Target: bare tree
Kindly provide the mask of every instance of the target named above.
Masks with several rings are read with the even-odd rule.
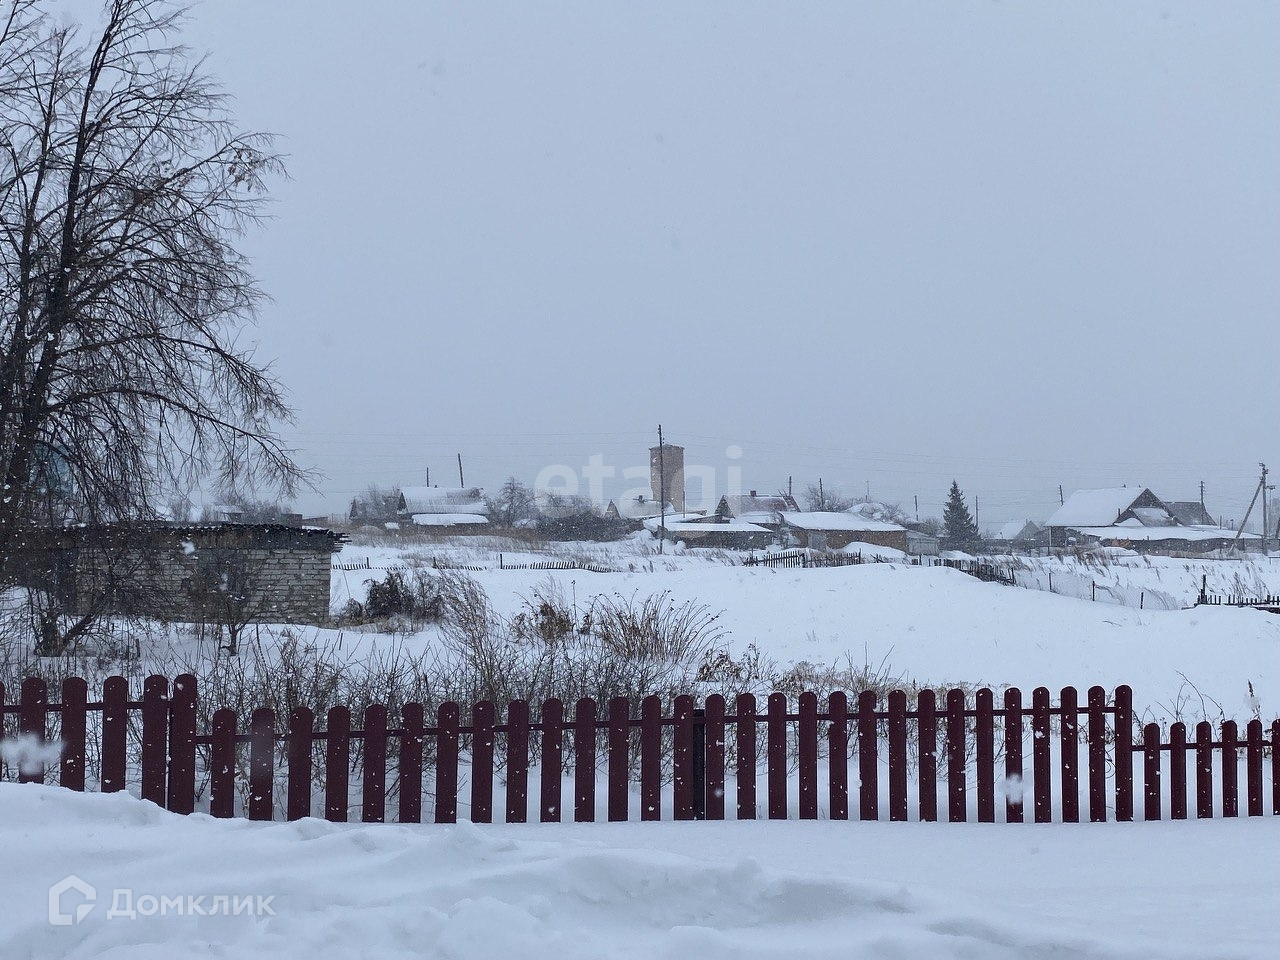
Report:
[[[812,483],[807,486],[801,495],[806,510],[814,512],[844,512],[848,510],[854,505],[855,501],[826,486],[820,479],[817,483]]]
[[[50,14],[46,0],[7,0],[0,15],[0,466],[6,493],[0,500],[0,564],[7,565],[27,526],[67,518],[102,520],[159,515],[167,491],[210,482],[225,490],[272,486],[289,495],[304,478],[275,431],[291,415],[278,382],[238,339],[263,298],[235,241],[262,217],[266,180],[283,172],[268,135],[239,132],[229,114],[226,96],[175,38],[185,11],[164,0],[110,0],[102,28],[88,43]]]
[[[517,522],[532,519],[537,514],[536,496],[533,490],[512,475],[505,482],[494,498],[489,503],[491,518],[501,526],[509,528],[514,526]]]

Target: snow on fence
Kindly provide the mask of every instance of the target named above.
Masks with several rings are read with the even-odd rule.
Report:
[[[357,730],[345,705],[328,709],[323,730],[309,708],[297,707],[283,720],[267,707],[252,711],[247,724],[231,710],[219,709],[201,731],[195,677],[147,677],[140,700],[133,700],[125,677],[107,678],[100,701],[91,701],[83,678],[63,680],[60,702],[50,702],[43,679],[24,680],[18,704],[6,704],[0,686],[0,718],[17,715],[19,737],[2,744],[6,771],[24,782],[44,782],[48,772],[70,790],[122,791],[133,772],[142,797],[183,815],[196,811],[198,768],[208,777],[208,811],[215,817],[237,816],[238,772],[247,767],[247,791],[240,807],[250,820],[274,819],[276,790],[283,778],[285,818],[300,819],[321,808],[326,819],[345,823],[349,815],[354,744],[363,822],[387,820],[389,768],[397,778],[395,817],[401,822],[457,822],[460,803],[468,805],[471,822],[493,822],[496,782],[504,791],[498,815],[508,823],[529,820],[531,774],[537,773],[536,817],[544,823],[566,820],[565,786],[574,821],[594,821],[602,767],[604,812],[609,821],[755,819],[763,811],[769,819],[816,819],[822,806],[830,819],[951,821],[1022,822],[1027,795],[1034,822],[1129,821],[1135,817],[1135,780],[1140,780],[1141,819],[1188,818],[1190,788],[1196,818],[1240,815],[1240,765],[1244,766],[1246,815],[1263,816],[1268,785],[1271,816],[1280,814],[1280,719],[1272,723],[1266,740],[1261,720],[1250,720],[1242,740],[1235,722],[1197,724],[1192,740],[1184,723],[1145,725],[1136,743],[1131,689],[1121,685],[1109,701],[1102,687],[1091,687],[1082,704],[1075,688],[1064,687],[1055,706],[1048,688],[1034,689],[1029,707],[1016,687],[1005,690],[999,707],[991,690],[949,690],[941,702],[926,688],[911,707],[905,693],[833,694],[823,703],[807,692],[793,705],[783,693],[771,693],[762,706],[748,693],[731,702],[712,694],[699,709],[691,696],[676,697],[669,715],[656,695],[641,700],[637,717],[628,698],[578,702],[571,719],[558,699],[544,702],[535,720],[526,701],[511,701],[500,719],[492,702],[476,703],[466,723],[459,703],[445,702],[429,726],[422,703],[405,704],[394,727],[384,705],[369,705]],[[93,746],[101,760],[97,784],[86,782],[86,751]],[[317,764],[323,771],[322,797],[313,797]],[[433,804],[424,806],[424,785],[432,787]]]

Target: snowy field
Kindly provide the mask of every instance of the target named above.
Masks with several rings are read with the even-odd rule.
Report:
[[[0,873],[0,956],[7,958],[226,958],[430,957],[449,958],[756,957],[1083,960],[1087,958],[1271,958],[1277,954],[1275,874],[1280,838],[1273,819],[1149,824],[1019,825],[766,822],[421,827],[339,825],[313,820],[278,825],[175,816],[126,795],[81,795],[33,785],[0,784],[9,868]],[[189,897],[207,913],[218,896],[251,897],[257,915],[188,916]],[[68,923],[50,924],[48,888],[72,874],[94,888],[94,901],[71,889],[55,905]],[[156,914],[108,917],[114,906]],[[77,907],[91,907],[76,923]]]
[[[1226,561],[1111,556],[1102,561],[1024,559],[1027,569],[1061,584],[1087,575],[1108,586],[1098,602],[1046,591],[986,583],[952,570],[885,563],[823,569],[778,569],[729,565],[732,555],[696,550],[656,557],[645,541],[561,546],[555,555],[587,559],[625,572],[499,570],[497,546],[461,539],[405,548],[347,546],[339,558],[342,563],[371,563],[373,570],[333,571],[333,605],[364,596],[367,580],[384,576],[386,566],[429,563],[432,557],[483,567],[469,574],[481,583],[498,612],[511,615],[552,580],[584,609],[595,594],[642,595],[668,590],[675,601],[696,601],[719,613],[731,648],[740,653],[752,644],[783,664],[800,661],[828,664],[848,659],[894,677],[934,684],[960,683],[1023,688],[1130,684],[1139,711],[1154,720],[1270,717],[1280,709],[1280,617],[1250,609],[1222,607],[1142,609],[1108,600],[1125,592],[1160,591],[1190,607],[1206,577],[1211,591],[1228,592],[1237,587],[1280,593],[1280,560]],[[504,552],[504,563],[549,559],[527,552]],[[428,645],[435,636],[430,628],[407,642]],[[378,638],[364,635],[358,642],[376,645]]]
[[[299,957],[582,958],[618,957],[1003,958],[1269,958],[1277,954],[1275,877],[1280,841],[1276,818],[1119,824],[860,823],[827,821],[415,826],[230,821],[174,816],[126,794],[75,794],[46,786],[0,784],[8,869],[0,873],[0,958]],[[1140,609],[1113,600],[1126,589],[1159,590],[1190,603],[1203,576],[1213,585],[1273,583],[1271,561],[1040,560],[1023,568],[1027,575],[1100,579],[1112,586],[1112,603],[986,583],[953,570],[884,563],[826,569],[746,568],[721,552],[684,551],[658,557],[644,541],[560,547],[552,556],[607,566],[619,572],[509,570],[498,565],[549,560],[549,554],[471,541],[401,548],[348,546],[336,561],[369,569],[333,572],[335,609],[394,566],[429,565],[431,557],[467,564],[499,613],[509,617],[551,584],[584,608],[596,594],[669,594],[719,611],[729,645],[738,653],[753,645],[781,663],[851,661],[905,681],[1056,687],[1131,684],[1139,710],[1151,719],[1272,716],[1280,702],[1280,617],[1232,608]],[[344,655],[398,643],[425,649],[440,639],[435,627],[406,636],[344,630]]]

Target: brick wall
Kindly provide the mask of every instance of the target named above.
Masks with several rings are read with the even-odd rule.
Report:
[[[69,612],[125,613],[185,622],[277,622],[321,624],[329,621],[331,555],[341,538],[322,530],[293,530],[276,526],[227,524],[192,527],[157,525],[61,531],[55,541],[32,553],[30,584],[53,590]]]

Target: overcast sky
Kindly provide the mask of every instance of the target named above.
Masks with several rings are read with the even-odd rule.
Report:
[[[327,475],[306,512],[340,511],[366,483],[454,482],[461,451],[468,483],[496,486],[510,473],[530,482],[550,464],[643,466],[659,422],[692,462],[741,468],[743,487],[769,489],[816,480],[937,514],[952,476],[979,501],[982,523],[1046,516],[1064,488],[1145,484],[1167,499],[1196,499],[1203,479],[1211,512],[1240,518],[1262,458],[1279,470],[1280,144],[1280,4],[1107,2],[645,3],[433,3],[422,0],[205,0],[187,34],[234,96],[242,124],[279,133],[292,179],[276,186],[275,223],[246,242],[271,303],[254,335],[293,395],[299,458]]]

